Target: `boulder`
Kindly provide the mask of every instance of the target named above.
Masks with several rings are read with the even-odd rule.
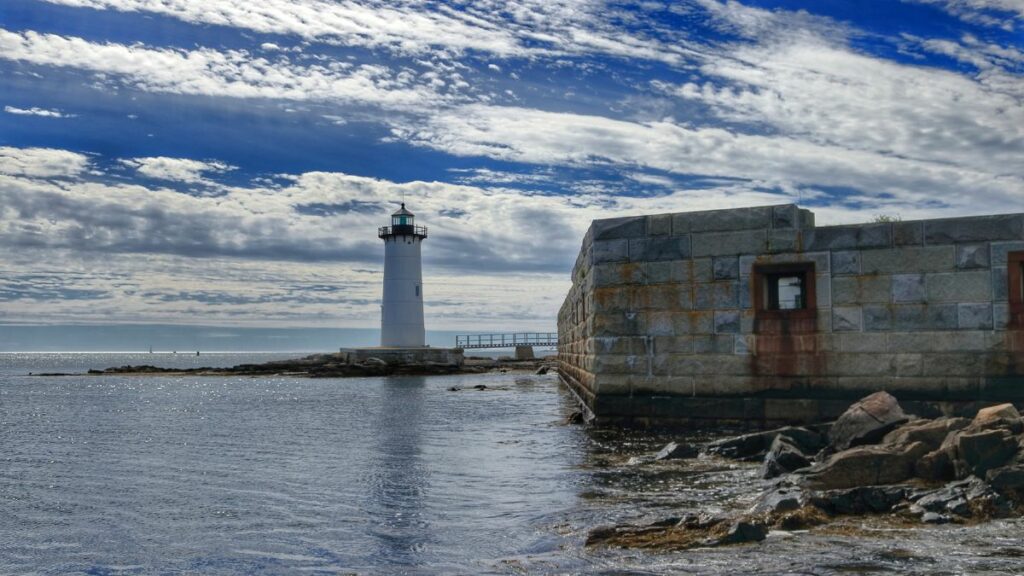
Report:
[[[938,450],[950,433],[965,428],[971,421],[965,418],[957,418],[943,417],[934,420],[922,419],[910,421],[885,435],[881,443],[895,445],[906,445],[915,442],[922,442],[931,450]]]
[[[1010,491],[1021,491],[1024,487],[1024,465],[1018,464],[988,470],[986,474],[986,480],[991,487],[1001,492]]]
[[[806,503],[806,496],[800,488],[791,486],[777,486],[777,487],[764,493],[750,510],[751,514],[777,514],[795,511],[803,507]]]
[[[1000,467],[1016,454],[1019,448],[1019,440],[1007,429],[994,429],[974,433],[960,432],[956,438],[956,451],[957,457],[954,461],[954,467],[958,478],[964,478],[970,475],[984,477],[988,470]]]
[[[670,442],[659,451],[654,457],[655,461],[663,460],[696,458],[699,454],[699,450],[694,446],[686,443],[680,444],[674,442]]]
[[[754,460],[763,458],[771,446],[775,438],[780,435],[788,437],[795,446],[805,453],[815,453],[825,445],[826,439],[819,433],[809,429],[800,427],[786,427],[772,430],[748,434],[716,441],[709,444],[706,449],[710,453],[733,459],[748,460]]]
[[[541,365],[535,372],[536,375],[546,375],[548,372],[550,368],[546,365]]]
[[[764,525],[743,520],[738,520],[730,525],[727,532],[713,543],[715,545],[724,545],[763,541],[767,537],[768,529]]]
[[[788,436],[780,435],[775,437],[762,465],[761,474],[764,479],[774,478],[793,471],[809,466],[811,462],[809,458],[801,452]]]
[[[949,448],[941,448],[926,454],[919,459],[915,465],[914,475],[919,478],[930,480],[952,480],[956,477],[953,461],[955,457],[954,451]]]
[[[809,487],[817,489],[837,489],[900,483],[914,476],[916,461],[928,452],[927,446],[919,441],[904,447],[861,446],[836,453],[823,462],[812,466],[803,478],[803,482]]]
[[[905,414],[894,397],[883,391],[872,394],[856,402],[842,414],[829,431],[829,445],[832,450],[839,451],[856,446],[878,443],[889,432],[908,421],[909,417]]]
[[[981,479],[976,477],[971,477],[964,480],[951,483],[938,489],[911,494],[908,498],[914,501],[911,512],[919,514],[930,512],[941,514],[951,514],[965,518],[977,516],[988,517],[1005,517],[1013,512],[1010,503]]]
[[[881,513],[888,512],[907,498],[911,491],[910,487],[902,485],[890,485],[888,486],[864,486],[840,490],[830,490],[817,493],[809,497],[809,503],[831,514],[852,514]]]
[[[368,366],[385,367],[388,365],[387,362],[382,359],[375,357],[368,357],[362,363]]]
[[[1007,403],[981,409],[967,428],[967,432],[974,432],[1004,428],[1009,430],[1015,434],[1020,434],[1024,429],[1024,421],[1018,411],[1012,404]]]

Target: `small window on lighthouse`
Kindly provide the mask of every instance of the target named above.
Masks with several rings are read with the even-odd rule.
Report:
[[[415,288],[415,293],[417,297],[420,297],[421,295],[421,290],[420,285],[416,285]]]

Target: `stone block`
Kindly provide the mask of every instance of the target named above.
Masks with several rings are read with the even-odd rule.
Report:
[[[892,274],[938,272],[954,271],[956,262],[955,253],[955,246],[944,246],[908,247],[885,250],[872,250],[864,251],[861,256],[862,274]]]
[[[860,251],[836,251],[831,253],[831,273],[834,275],[859,275],[861,271],[860,264]]]
[[[680,354],[692,354],[694,350],[693,340],[695,338],[691,336],[656,336],[652,338],[654,355],[658,357],[665,355]]]
[[[958,308],[959,328],[963,330],[977,330],[992,329],[994,324],[993,307],[992,303],[959,303]]]
[[[739,261],[738,257],[732,256],[727,257],[719,257],[713,258],[713,276],[714,280],[726,280],[739,278]]]
[[[686,335],[709,334],[714,333],[714,313],[711,311],[698,311],[694,311],[678,312],[672,313],[673,335],[681,336]]]
[[[671,235],[671,228],[672,214],[659,214],[657,215],[651,215],[647,217],[647,234],[651,236],[666,236]]]
[[[713,281],[712,258],[700,258],[690,260],[686,262],[686,270],[689,279],[688,281],[692,283],[707,282]]]
[[[618,313],[595,314],[592,321],[591,337],[639,336],[646,335],[645,315],[634,311],[627,311]]]
[[[645,355],[648,351],[648,338],[645,336],[612,336],[610,337],[597,337],[589,339],[593,346],[593,353],[598,354],[631,355]]]
[[[897,354],[895,361],[895,375],[901,377],[914,376],[918,376],[922,375],[923,363],[923,354]]]
[[[831,294],[831,283],[832,279],[830,275],[826,273],[827,274],[817,274],[815,277],[816,303],[818,308],[826,308],[831,307],[832,303]]]
[[[981,244],[969,244],[957,246],[957,268],[964,269],[989,268],[990,264],[990,246],[986,243]]]
[[[780,229],[797,228],[800,223],[799,218],[800,216],[798,207],[794,204],[787,204],[789,205],[772,206],[772,227],[776,229]]]
[[[992,299],[991,273],[986,270],[940,274],[929,274],[926,277],[928,303],[941,302],[975,302]]]
[[[646,329],[645,334],[653,337],[664,336],[675,336],[678,334],[686,334],[677,332],[675,318],[678,313],[671,312],[664,310],[647,310],[639,312],[643,319],[642,324]]]
[[[772,224],[772,207],[753,207],[737,209],[704,211],[674,214],[673,219],[673,234],[679,234],[684,232],[723,232],[770,228]]]
[[[739,280],[738,289],[738,293],[739,307],[744,310],[752,309],[752,301],[751,276],[744,276]]]
[[[768,230],[768,238],[766,250],[769,253],[789,253],[801,251],[803,246],[802,233],[798,230],[794,229]]]
[[[1009,309],[1009,305],[1004,303],[993,304],[993,326],[995,330],[1006,330],[1008,327],[1010,318]]]
[[[739,334],[734,336],[734,353],[738,355],[749,355],[753,353],[754,345],[754,336],[746,334]]]
[[[694,308],[699,310],[718,309],[733,309],[738,308],[738,282],[734,281],[722,281],[718,282],[697,284],[695,292]]]
[[[692,308],[690,284],[658,284],[656,285],[639,286],[631,289],[633,293],[632,303],[637,309],[686,310]]]
[[[844,352],[851,353],[871,353],[884,352],[889,351],[888,336],[885,334],[861,333],[848,333],[836,335],[838,349]]]
[[[863,326],[862,311],[860,307],[836,307],[832,308],[832,328],[834,332],[842,332],[861,331]]]
[[[607,263],[593,266],[594,288],[605,286],[631,284],[641,284],[646,283],[646,266],[642,263]]]
[[[921,305],[910,304],[898,305],[878,305],[872,304],[863,306],[863,322],[865,331],[914,331],[937,330],[956,330],[958,321],[957,304],[943,304]]]
[[[800,209],[799,212],[800,224],[800,228],[807,230],[811,229],[815,227],[815,216],[813,212],[809,210],[805,209]]]
[[[828,361],[829,373],[838,376],[890,376],[896,373],[896,355],[883,353],[865,354],[834,353],[829,356]]]
[[[740,332],[740,313],[735,310],[720,310],[714,312],[715,334],[736,333]],[[730,352],[733,350],[730,348]]]
[[[992,297],[994,301],[1007,301],[1009,292],[1008,279],[1008,268],[1004,267],[993,267],[991,270],[992,292]]]
[[[629,259],[629,241],[624,239],[619,240],[603,240],[595,241],[592,250],[594,264],[598,264],[625,261]]]
[[[862,275],[858,276],[832,277],[832,302],[833,306],[851,305],[873,303],[888,303],[891,299],[891,277],[887,275],[881,275],[869,276]]]
[[[862,248],[887,248],[892,246],[892,227],[888,222],[881,224],[866,224],[850,226],[837,226],[817,228],[805,235],[805,247],[809,250],[846,250]]]
[[[978,217],[958,218],[925,221],[925,243],[929,245],[943,244],[979,242],[1003,240],[1024,240],[1024,214],[1010,214]]]
[[[591,227],[593,232],[593,238],[595,242],[601,240],[624,239],[642,237],[646,235],[647,227],[647,219],[644,215],[634,217],[626,217],[594,220]]]
[[[926,297],[925,276],[921,274],[900,274],[892,276],[892,301],[898,303],[922,303],[926,301]]]
[[[694,354],[733,354],[735,349],[735,335],[731,334],[715,334],[713,335],[705,335],[695,336],[693,342]]]
[[[1017,241],[1013,242],[999,242],[991,244],[991,265],[1004,267],[1008,265],[1008,256],[1010,252],[1024,251],[1024,241]]]
[[[594,288],[591,304],[591,308],[592,312],[600,314],[606,313],[623,312],[633,309],[635,305],[634,298],[634,288],[622,286],[610,286]]]
[[[689,282],[684,260],[678,260],[674,261],[659,261],[646,263],[646,276],[648,284],[674,283],[680,283]]]
[[[690,242],[689,236],[665,236],[661,237],[636,238],[628,240],[628,250],[629,260],[635,262],[663,261],[688,259],[690,255]]]
[[[921,246],[924,241],[924,225],[923,221],[913,221],[909,222],[896,222],[892,224],[893,228],[893,241],[895,246]]]
[[[631,393],[631,387],[630,377],[623,375],[603,374],[599,374],[595,376],[593,388],[595,393],[604,396],[627,395]]]
[[[739,232],[712,232],[696,233],[692,235],[692,252],[694,257],[700,257],[734,255],[754,253],[760,253],[764,251],[767,243],[767,230],[748,230]]]

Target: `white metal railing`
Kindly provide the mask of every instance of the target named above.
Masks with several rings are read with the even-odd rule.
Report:
[[[456,335],[456,347],[465,349],[484,348],[501,348],[521,346],[558,346],[558,332],[524,332],[522,333],[505,333],[460,335]]]

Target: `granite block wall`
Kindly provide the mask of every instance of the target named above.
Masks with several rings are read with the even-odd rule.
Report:
[[[572,274],[573,284],[559,313],[559,374],[600,422],[651,425],[699,424],[711,420],[763,425],[828,418],[852,399],[882,389],[942,411],[963,403],[1024,399],[1024,316],[1017,258],[1024,252],[1024,214],[816,227],[813,212],[790,205],[595,220],[585,237]],[[803,309],[771,310],[764,297],[771,275],[796,269],[804,280]]]

